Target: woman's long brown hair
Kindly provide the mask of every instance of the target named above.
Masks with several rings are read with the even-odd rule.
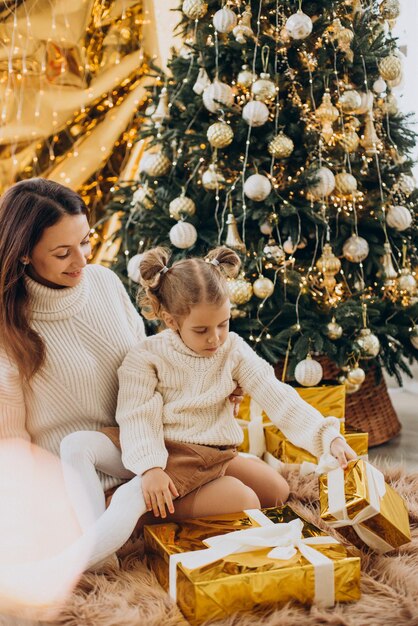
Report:
[[[21,181],[9,188],[0,199],[0,345],[9,357],[17,366],[22,379],[28,382],[41,367],[45,360],[45,348],[42,338],[30,327],[29,312],[29,297],[24,279],[25,267],[22,261],[23,257],[30,257],[33,249],[40,240],[45,229],[54,225],[65,215],[88,214],[88,209],[78,194],[58,183],[40,178],[35,178]]]

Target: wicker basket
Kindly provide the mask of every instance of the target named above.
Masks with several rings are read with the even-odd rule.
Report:
[[[366,379],[357,393],[347,395],[346,402],[346,423],[353,428],[369,433],[369,447],[377,446],[391,439],[399,433],[401,426],[391,401],[385,380],[383,376],[376,384],[376,368],[372,367],[367,373]],[[319,361],[323,367],[325,380],[335,380],[340,372],[339,368],[325,355],[314,358]],[[276,365],[276,375],[281,379],[283,368],[283,360]]]

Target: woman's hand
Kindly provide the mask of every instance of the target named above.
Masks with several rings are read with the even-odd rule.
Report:
[[[238,384],[231,394],[230,393],[229,400],[234,404],[233,411],[234,416],[237,416],[239,409],[240,404],[242,401],[244,396],[243,395],[243,391],[242,389]]]
[[[158,467],[147,470],[142,476],[142,487],[145,503],[148,511],[153,511],[155,517],[166,517],[166,506],[169,513],[174,513],[173,499],[179,496],[178,492],[173,482],[163,469]]]
[[[341,467],[344,469],[347,467],[348,461],[358,459],[357,455],[351,447],[347,443],[342,437],[337,437],[331,442],[330,449],[331,454],[337,459]]]

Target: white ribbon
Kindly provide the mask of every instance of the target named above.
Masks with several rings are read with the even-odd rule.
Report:
[[[248,432],[249,448],[248,452],[261,458],[266,450],[266,445],[264,431],[265,427],[272,424],[271,422],[263,423],[262,408],[251,398],[249,409],[250,421],[237,418],[237,420],[241,427],[246,427]]]
[[[300,472],[301,476],[304,476],[313,473],[319,476],[325,473],[327,473],[340,467],[338,460],[334,456],[329,453],[324,453],[318,460],[318,464],[306,461],[303,462],[300,467]]]
[[[346,505],[344,477],[344,472],[341,467],[328,473],[328,509],[330,514],[337,519],[336,521],[326,522],[330,527],[338,529],[338,528],[352,526],[359,538],[367,545],[379,553],[384,553],[394,548],[383,539],[361,524],[365,521],[380,513],[380,503],[386,491],[386,487],[383,474],[369,463],[364,461],[365,466],[369,499],[369,504],[352,519],[349,517]]]
[[[310,546],[329,544],[336,544],[340,542],[329,536],[325,536],[306,538],[302,537],[303,522],[298,518],[288,523],[275,524],[257,509],[244,511],[248,516],[261,525],[260,527],[237,531],[205,539],[204,543],[210,547],[206,549],[170,555],[169,564],[169,593],[173,600],[177,600],[177,566],[180,562],[184,567],[194,570],[236,553],[241,553],[269,547],[273,548],[267,556],[273,559],[287,560],[291,558],[299,551],[314,566],[315,578],[315,591],[314,602],[322,606],[333,606],[335,602],[334,571],[334,565],[333,561]]]

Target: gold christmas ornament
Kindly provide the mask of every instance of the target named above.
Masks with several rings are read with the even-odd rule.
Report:
[[[211,125],[210,125],[207,131],[207,135],[210,145],[214,148],[220,149],[226,147],[232,143],[234,136],[233,130],[227,123],[223,122],[217,122]]]
[[[346,391],[347,394],[350,395],[357,392],[361,387],[361,385],[359,384],[355,384],[351,383],[347,378],[344,383]]]
[[[227,282],[230,300],[232,304],[237,306],[242,305],[248,302],[251,298],[253,294],[253,289],[251,283],[246,280],[242,277],[235,279],[229,279]]]
[[[352,30],[348,28],[342,26],[340,19],[337,17],[327,29],[331,36],[331,39],[337,42],[337,46],[339,50],[345,54],[350,63],[353,61],[354,56],[353,52],[351,48],[351,43],[354,37],[354,34]]]
[[[269,117],[269,110],[265,103],[257,100],[254,100],[249,102],[243,107],[242,114],[243,119],[247,122],[249,126],[254,127],[258,127],[264,125],[267,121]]]
[[[160,124],[169,118],[170,113],[168,103],[169,105],[169,95],[166,87],[163,87],[159,96],[159,100],[158,104],[156,108],[153,112],[150,117],[155,123]]]
[[[328,291],[332,291],[336,285],[336,281],[334,277],[341,269],[341,263],[339,259],[334,255],[331,245],[328,243],[326,243],[323,248],[321,257],[317,260],[316,264],[316,268],[323,274],[324,278],[324,284]]]
[[[137,190],[133,193],[131,204],[133,207],[133,211],[143,208],[149,210],[153,208],[155,203],[155,194],[153,190],[149,188],[147,182],[143,185],[139,186]]]
[[[345,171],[340,173],[335,176],[335,189],[340,195],[347,196],[351,195],[357,191],[357,181],[355,177],[351,174]]]
[[[271,79],[269,73],[262,72],[259,79],[255,81],[252,85],[251,90],[256,100],[265,101],[269,101],[275,98],[276,94],[276,87],[274,83]]]
[[[286,22],[285,27],[290,37],[296,40],[300,40],[304,39],[310,35],[313,28],[313,24],[311,18],[300,10],[298,10],[295,14],[291,15]]]
[[[270,238],[263,250],[264,254],[265,254],[267,259],[271,260],[278,264],[283,261],[285,257],[285,253],[282,247],[277,244],[274,239]]]
[[[144,153],[140,163],[139,171],[144,172],[151,177],[160,177],[166,175],[170,170],[172,165],[170,159],[162,152],[148,152],[150,151]]]
[[[179,222],[173,226],[169,232],[169,237],[172,244],[176,247],[180,249],[185,249],[189,248],[194,245],[197,239],[197,232],[195,228],[192,224],[185,222]]]
[[[294,375],[297,382],[302,385],[307,387],[316,386],[321,380],[323,376],[323,369],[320,363],[312,358],[311,354],[308,354],[306,358],[298,363],[295,368]]]
[[[281,131],[273,140],[269,142],[268,147],[268,152],[273,156],[277,158],[288,158],[292,153],[294,149],[294,143],[291,138],[290,138]]]
[[[397,189],[403,193],[408,196],[415,190],[416,186],[416,182],[414,176],[405,173],[401,173],[398,180],[396,185]]]
[[[239,234],[235,217],[232,213],[229,213],[227,219],[226,226],[227,224],[227,233],[225,241],[225,245],[236,250],[243,253],[246,249],[246,247]]]
[[[373,109],[374,96],[372,91],[368,91],[366,92],[358,92],[361,99],[361,103],[356,112],[356,114],[365,114],[369,112]]]
[[[226,34],[231,32],[237,24],[237,16],[232,10],[227,7],[223,7],[214,14],[213,19],[213,25],[216,31],[220,33]]]
[[[308,186],[307,193],[308,199],[316,200],[320,200],[329,195],[334,191],[335,185],[335,178],[333,173],[329,168],[322,166],[317,169],[312,171],[312,177],[315,177],[316,181]]]
[[[254,34],[251,25],[251,20],[252,16],[251,9],[251,5],[247,4],[243,13],[239,20],[238,25],[233,28],[233,34],[237,42],[241,44],[245,44],[247,39],[250,39],[254,37]]]
[[[343,246],[343,254],[345,258],[349,261],[353,263],[359,263],[363,261],[368,255],[369,251],[369,245],[367,241],[363,238],[355,234],[354,234],[348,239],[347,239]]]
[[[360,330],[360,331],[356,341],[360,348],[362,354],[362,358],[371,358],[375,357],[379,354],[380,348],[380,344],[379,340],[376,335],[373,334],[369,328],[364,328]]]
[[[360,94],[355,90],[350,89],[345,91],[340,97],[338,102],[343,112],[348,114],[357,112],[360,106],[361,108],[362,100]]]
[[[207,170],[203,173],[202,178],[202,184],[205,189],[209,191],[215,191],[224,187],[225,179],[221,172],[219,172],[215,164],[210,164]]]
[[[397,277],[397,272],[393,265],[392,258],[392,254],[391,247],[389,243],[385,243],[384,246],[385,253],[381,259],[382,268],[382,272],[384,275],[384,282],[385,286],[390,286],[394,284],[394,281]],[[379,277],[381,274],[379,272]]]
[[[386,212],[386,221],[387,225],[396,230],[401,232],[405,230],[411,226],[412,220],[412,216],[410,211],[405,207],[400,205],[396,205],[390,207]]]
[[[389,115],[396,115],[398,112],[398,105],[396,97],[393,93],[388,93],[383,103],[382,108],[383,112],[388,114]]]
[[[202,18],[206,14],[208,7],[207,3],[202,0],[184,0],[182,7],[182,12],[188,17],[193,20]]]
[[[212,84],[205,88],[203,92],[203,104],[210,112],[215,113],[224,106],[228,108],[231,107],[234,101],[234,94],[232,88],[227,84],[217,80],[215,80]]]
[[[244,186],[244,194],[249,198],[254,201],[259,202],[265,200],[270,193],[272,188],[270,181],[266,176],[259,174],[253,174],[245,181]]]
[[[367,116],[363,138],[361,140],[361,144],[365,150],[366,154],[371,155],[376,154],[382,146],[382,144],[378,136],[374,125],[373,114],[370,112]]]
[[[346,152],[351,153],[355,152],[359,146],[360,139],[358,135],[354,130],[350,129],[346,129],[342,135],[338,139],[339,144]]]
[[[241,71],[239,73],[237,79],[237,84],[242,87],[247,88],[251,86],[253,82],[257,79],[257,74],[252,72],[248,65],[244,64]]]
[[[366,375],[364,370],[358,366],[356,366],[347,373],[347,379],[351,384],[356,385],[361,385],[365,380]]]
[[[400,290],[406,292],[411,295],[412,295],[416,292],[417,286],[416,280],[408,268],[403,268],[400,273],[398,280],[398,286]]]
[[[418,350],[418,325],[414,325],[409,336],[411,344],[412,344],[414,348]]]
[[[327,335],[331,340],[335,340],[340,339],[343,333],[343,329],[341,325],[337,323],[334,317],[333,317],[331,323],[330,321],[327,325]]]
[[[186,216],[191,216],[195,214],[196,210],[196,206],[194,202],[191,198],[186,197],[185,195],[181,195],[170,202],[169,207],[169,211],[170,217],[176,220],[179,220]]]
[[[322,101],[320,106],[316,109],[315,114],[316,119],[321,123],[322,127],[321,133],[325,140],[325,141],[329,143],[333,135],[333,129],[332,125],[335,120],[339,117],[339,113],[337,108],[333,105],[331,101],[331,97],[328,89],[323,95]]]
[[[380,74],[383,79],[387,81],[392,81],[398,79],[402,72],[402,65],[401,61],[399,57],[393,54],[390,55],[385,57],[379,61],[378,66]]]
[[[253,291],[256,296],[261,299],[264,299],[271,296],[274,291],[274,285],[272,281],[268,278],[260,275],[258,279],[254,282],[253,287]]]
[[[399,17],[401,9],[400,8],[400,4],[399,0],[383,0],[379,7],[380,12],[383,19],[390,20],[394,20]]]

